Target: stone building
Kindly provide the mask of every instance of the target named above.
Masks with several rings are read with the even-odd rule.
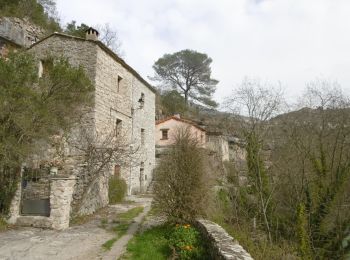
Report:
[[[117,162],[102,174],[97,176],[88,176],[76,150],[65,143],[65,165],[62,170],[54,169],[53,175],[47,181],[50,188],[46,195],[47,209],[36,214],[35,208],[41,205],[32,206],[28,214],[23,215],[23,210],[28,211],[28,207],[23,209],[23,195],[29,182],[25,186],[20,185],[12,204],[10,222],[28,225],[40,226],[58,229],[63,229],[69,227],[69,220],[73,214],[83,215],[92,213],[98,209],[108,204],[108,180],[112,174],[117,175],[126,181],[129,194],[144,192],[152,179],[152,174],[155,163],[155,143],[154,139],[155,121],[155,90],[138,73],[106,46],[98,40],[98,32],[91,27],[87,32],[86,39],[58,33],[53,34],[35,43],[27,50],[37,58],[39,75],[45,70],[45,63],[50,56],[63,56],[74,66],[82,66],[92,82],[95,88],[93,95],[93,106],[90,112],[85,115],[81,127],[88,129],[89,133],[98,133],[102,136],[116,135],[112,138],[122,138],[124,143],[132,151],[122,163]]]

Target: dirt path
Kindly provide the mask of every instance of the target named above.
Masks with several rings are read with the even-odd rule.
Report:
[[[109,253],[104,252],[101,246],[102,244],[113,237],[114,235],[100,227],[102,219],[111,218],[117,214],[128,210],[134,207],[140,206],[149,207],[151,203],[151,199],[145,198],[132,197],[127,199],[136,201],[137,203],[112,205],[95,215],[86,223],[81,225],[70,227],[69,229],[62,231],[47,230],[35,228],[20,228],[0,233],[0,260],[17,260],[21,259],[36,260],[47,259],[58,260],[75,259],[79,260],[96,259],[101,259],[109,256]],[[117,249],[122,250],[125,246],[117,241],[112,250],[117,254]],[[133,233],[131,228],[135,225],[132,225],[128,231],[127,237]],[[122,242],[126,239],[122,237]],[[115,258],[105,258],[107,259],[116,259]]]
[[[144,211],[135,218],[134,217],[134,222],[131,224],[126,234],[119,239],[113,246],[109,252],[104,255],[102,259],[105,260],[114,260],[118,259],[124,254],[126,250],[126,246],[138,229],[142,221],[147,214],[150,209],[150,203],[149,205],[145,205],[144,210]]]

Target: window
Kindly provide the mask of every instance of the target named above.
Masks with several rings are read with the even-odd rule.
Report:
[[[39,78],[41,78],[46,74],[47,74],[51,66],[52,68],[53,64],[52,60],[40,60],[39,65],[39,69],[38,74]]]
[[[141,162],[140,169],[140,181],[142,182],[144,179],[144,162]]]
[[[114,170],[114,176],[119,177],[120,177],[120,169],[121,169],[120,165],[115,165]]]
[[[168,138],[168,133],[169,129],[162,129],[161,132],[162,132],[162,136],[161,140],[167,140]]]
[[[141,110],[144,106],[145,101],[145,97],[144,93],[141,93],[141,96],[139,100],[138,101],[140,105],[139,109],[140,108]]]
[[[120,136],[121,135],[122,125],[122,120],[118,119],[116,121],[115,134],[116,136]]]
[[[122,77],[118,75],[117,84],[117,90],[118,94],[121,88],[121,82],[123,78]]]
[[[141,128],[141,145],[144,146],[145,140],[145,129]]]

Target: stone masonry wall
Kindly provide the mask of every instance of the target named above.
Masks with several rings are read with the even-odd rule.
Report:
[[[145,192],[153,178],[153,170],[155,166],[155,141],[154,137],[155,129],[155,94],[137,79],[135,77],[133,84],[133,128],[133,143],[138,152],[136,155],[137,160],[132,170],[131,178],[130,193]],[[141,93],[144,97],[144,105],[140,104]],[[141,135],[141,128],[144,132]],[[143,134],[143,141],[141,139]]]
[[[134,151],[131,158],[115,163],[121,166],[121,175],[128,184],[128,194],[139,192],[141,186],[146,187],[152,177],[152,172],[154,165],[155,148],[154,147],[155,101],[155,94],[135,77],[134,75],[103,50],[100,48],[97,54],[96,79],[96,127],[101,131],[105,131],[108,133],[115,130],[117,120],[121,120],[122,130],[120,137],[124,139],[124,142],[131,145],[130,149]],[[142,92],[145,97],[145,103],[141,109],[139,101]],[[141,144],[141,128],[144,129],[144,145]],[[143,176],[140,176],[140,170],[142,164],[143,170]],[[113,173],[113,169],[111,169],[111,174]]]
[[[120,138],[121,146],[125,145],[129,146],[131,144],[132,132],[132,88],[133,76],[120,64],[116,61],[107,53],[98,46],[96,72],[96,88],[95,92],[96,112],[96,128],[99,132],[103,132],[107,135],[116,131],[116,126],[117,120],[121,120],[121,130],[116,138]],[[124,158],[120,161],[115,163],[115,165],[120,165],[120,175],[127,183],[129,185],[128,179],[130,174],[130,166],[131,160],[128,158]],[[113,174],[113,166],[105,177],[107,178]],[[108,182],[106,182],[107,186],[105,188],[108,192]]]
[[[222,227],[215,223],[208,220],[201,219],[196,222],[202,235],[207,239],[210,247],[211,259],[230,260],[228,259],[237,260],[253,260],[249,253],[245,251],[243,247],[239,245],[239,243],[232,238]]]

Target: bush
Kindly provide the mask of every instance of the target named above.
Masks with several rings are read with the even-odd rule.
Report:
[[[109,202],[110,204],[114,204],[120,202],[122,202],[126,194],[127,189],[127,185],[124,179],[114,176],[109,179]]]
[[[163,157],[158,167],[155,171],[155,176],[156,182],[154,188],[154,205],[160,214],[165,215],[170,222],[183,223],[190,222],[203,213],[207,199],[207,194],[208,190],[203,157],[203,152],[198,146],[195,140],[191,138],[191,134],[187,128],[178,130],[175,140],[175,144],[170,149],[167,156]]]
[[[15,167],[10,168],[9,166],[2,166],[0,163],[0,216],[7,216],[9,212],[10,204],[11,206],[12,199],[17,189],[18,183],[20,180],[20,171],[19,167],[15,168]]]
[[[177,223],[170,234],[169,240],[169,244],[173,251],[174,257],[178,257],[180,259],[203,259],[204,254],[203,249],[200,242],[201,238],[199,232],[194,228],[189,225],[191,224],[185,224],[181,225]]]

